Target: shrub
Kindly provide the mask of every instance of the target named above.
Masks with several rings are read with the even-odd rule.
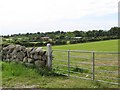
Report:
[[[56,40],[55,43],[55,45],[64,45],[68,43],[64,40]]]
[[[76,44],[78,42],[75,40],[70,40],[70,44]]]

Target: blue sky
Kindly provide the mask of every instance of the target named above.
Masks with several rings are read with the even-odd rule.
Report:
[[[118,26],[118,1],[120,0],[1,0],[0,3],[0,34],[3,35],[12,34],[25,33],[30,32],[28,33],[43,32],[47,32],[60,30],[63,31],[86,30],[93,30],[93,29],[97,30],[101,29],[105,30],[109,30],[111,27]]]

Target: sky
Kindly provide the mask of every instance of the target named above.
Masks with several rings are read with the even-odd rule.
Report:
[[[111,27],[118,26],[118,4],[119,0],[0,0],[0,35],[6,35],[24,33],[29,33],[44,32],[59,31],[57,30],[64,31],[69,31],[80,30],[84,31],[91,30],[101,30],[99,29],[105,30],[109,30]]]

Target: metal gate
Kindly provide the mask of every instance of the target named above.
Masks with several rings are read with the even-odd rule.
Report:
[[[117,84],[118,86],[118,82],[120,78],[118,76],[118,54],[120,53],[114,52],[100,52],[88,51],[72,50],[53,50],[53,56],[52,65],[52,69],[57,73],[68,76],[69,77],[75,77],[84,79],[97,81],[109,83],[113,84]]]

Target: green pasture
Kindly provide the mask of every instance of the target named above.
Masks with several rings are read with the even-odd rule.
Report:
[[[104,41],[90,42],[86,43],[72,44],[64,45],[52,46],[53,49],[67,50],[84,50],[88,51],[86,50],[91,51],[113,51],[117,52],[118,50],[118,39],[114,39],[116,40],[108,40]],[[46,45],[45,47],[42,48],[46,49]]]

